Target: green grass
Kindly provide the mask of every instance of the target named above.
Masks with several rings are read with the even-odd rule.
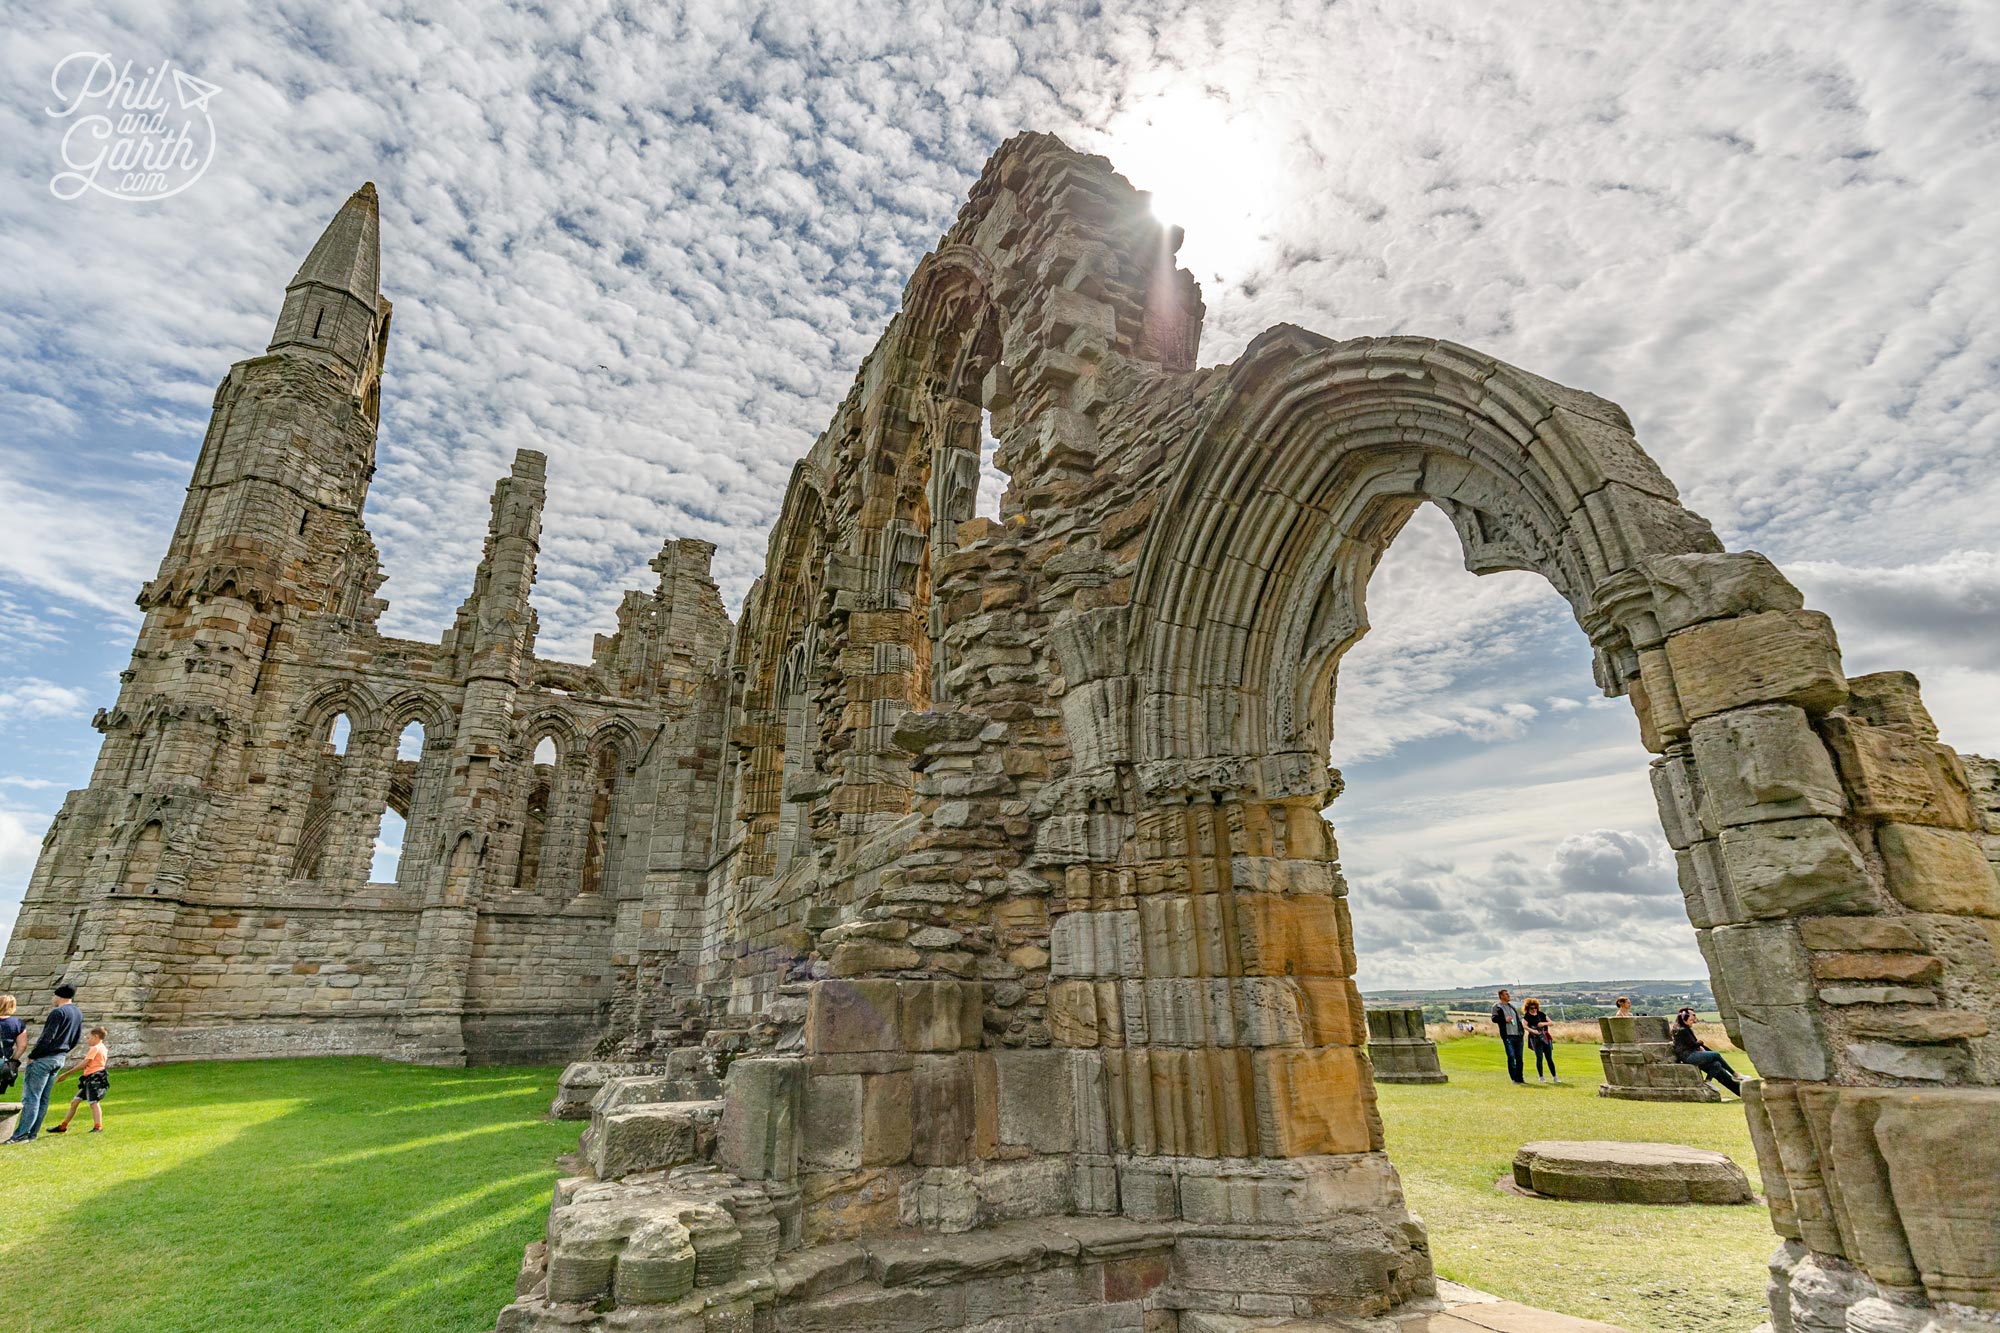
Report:
[[[1498,1038],[1481,1036],[1441,1044],[1441,1063],[1452,1081],[1445,1085],[1381,1085],[1379,1095],[1389,1154],[1399,1169],[1410,1204],[1427,1225],[1438,1275],[1534,1306],[1603,1321],[1642,1333],[1707,1333],[1719,1329],[1749,1329],[1764,1319],[1765,1261],[1778,1244],[1764,1207],[1658,1207],[1557,1202],[1506,1195],[1494,1189],[1521,1143],[1541,1139],[1599,1139],[1672,1142],[1724,1152],[1744,1168],[1757,1187],[1757,1167],[1742,1108],[1736,1104],[1657,1104],[1598,1098],[1601,1070],[1594,1045],[1560,1043],[1555,1050],[1565,1085],[1535,1084],[1517,1086],[1509,1083]],[[1749,1072],[1748,1059],[1732,1051],[1728,1056],[1739,1073]]]
[[[522,1247],[541,1233],[558,1155],[575,1147],[579,1125],[543,1121],[557,1069],[435,1070],[350,1058],[114,1070],[105,1135],[72,1134],[0,1150],[0,1258],[8,1333],[190,1333],[254,1329],[261,1333],[462,1333],[487,1328],[510,1295]],[[1755,1158],[1737,1105],[1656,1105],[1600,1099],[1594,1047],[1559,1046],[1568,1086],[1510,1085],[1496,1038],[1477,1036],[1440,1048],[1450,1085],[1380,1088],[1387,1138],[1412,1205],[1427,1222],[1439,1274],[1517,1300],[1646,1332],[1750,1328],[1762,1318],[1763,1261],[1776,1244],[1763,1208],[1652,1208],[1526,1200],[1493,1189],[1520,1143],[1537,1138],[1660,1139],[1722,1150],[1755,1175]],[[60,1086],[57,1120],[74,1083]]]
[[[439,1070],[352,1059],[316,1059],[113,1070],[104,1135],[89,1135],[87,1107],[66,1135],[0,1149],[0,1267],[8,1333],[202,1333],[206,1331],[456,1333],[488,1328],[511,1293],[523,1246],[541,1234],[558,1155],[576,1146],[578,1125],[543,1121],[558,1069]],[[59,1085],[50,1123],[58,1123],[76,1083]]]

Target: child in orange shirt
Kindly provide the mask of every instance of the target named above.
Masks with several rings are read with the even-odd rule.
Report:
[[[91,1106],[94,1133],[103,1131],[102,1100],[108,1089],[108,1053],[105,1043],[107,1032],[103,1027],[93,1027],[88,1034],[90,1040],[83,1061],[77,1066],[59,1076],[58,1083],[72,1074],[79,1075],[79,1086],[63,1123],[49,1129],[49,1133],[64,1134],[82,1102],[88,1101]]]

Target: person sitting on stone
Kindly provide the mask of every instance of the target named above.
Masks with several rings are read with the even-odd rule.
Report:
[[[1741,1089],[1737,1074],[1721,1054],[1708,1048],[1695,1033],[1695,1010],[1684,1007],[1678,1011],[1671,1035],[1676,1059],[1699,1069],[1707,1079],[1720,1083],[1729,1093],[1741,1098]]]
[[[1612,1017],[1619,1018],[1630,1018],[1635,1017],[1631,999],[1625,995],[1616,998],[1616,1011]]]
[[[1528,1046],[1534,1050],[1538,1082],[1559,1084],[1553,1052],[1553,1040],[1550,1020],[1537,998],[1529,998],[1524,1004],[1521,1015]],[[1543,1072],[1545,1062],[1547,1075]]]

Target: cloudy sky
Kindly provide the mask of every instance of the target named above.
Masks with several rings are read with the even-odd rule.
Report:
[[[1390,332],[1450,337],[1626,405],[1645,444],[1729,543],[1773,556],[1839,624],[1850,670],[1914,668],[1950,740],[2000,752],[2000,445],[2000,8],[1989,4],[1286,3],[930,6],[551,3],[535,7],[87,0],[14,13],[0,64],[0,752],[0,923],[11,917],[49,817],[92,762],[91,711],[111,701],[137,622],[131,599],[162,553],[220,376],[266,343],[285,282],[338,203],[364,179],[382,190],[385,287],[397,304],[370,524],[385,557],[390,632],[435,637],[470,583],[490,486],[519,446],[550,453],[551,493],[538,598],[545,654],[581,657],[666,535],[708,538],[732,610],[756,573],[791,461],[811,443],[992,148],[1016,129],[1041,128],[1111,157],[1179,223],[1210,311],[1203,362],[1230,360],[1261,327],[1290,320],[1338,337]],[[1552,592],[1528,575],[1465,575],[1440,515],[1424,510],[1389,555],[1370,598],[1375,629],[1342,674],[1336,755],[1350,788],[1336,807],[1369,986],[1695,974],[1699,966],[1652,815],[1630,710],[1593,696],[1583,639]],[[193,185],[160,202],[54,197],[62,140],[51,73],[73,51],[178,68],[213,85],[214,161]]]

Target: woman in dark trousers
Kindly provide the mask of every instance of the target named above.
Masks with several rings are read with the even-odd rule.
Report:
[[[1553,1041],[1549,1018],[1541,1007],[1538,999],[1530,998],[1525,1003],[1521,1016],[1528,1045],[1534,1051],[1538,1081],[1559,1083],[1553,1052]],[[1546,1062],[1547,1078],[1543,1077],[1543,1069]]]
[[[1678,1011],[1672,1031],[1673,1050],[1678,1061],[1697,1067],[1707,1079],[1720,1083],[1728,1092],[1740,1098],[1741,1090],[1737,1075],[1722,1055],[1707,1048],[1694,1032],[1695,1011],[1684,1007]]]

